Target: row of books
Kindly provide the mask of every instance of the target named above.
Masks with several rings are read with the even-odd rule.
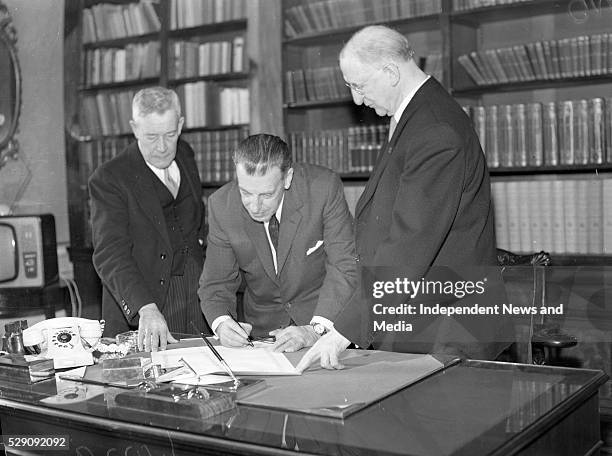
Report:
[[[325,0],[323,1],[310,2],[300,5],[291,7],[285,10],[284,30],[287,37],[292,38],[333,29],[414,17],[436,14],[441,12],[441,0]]]
[[[84,85],[88,86],[106,83],[133,81],[144,78],[158,77],[160,72],[160,44],[158,41],[136,44],[129,44],[122,48],[98,48],[85,51]]]
[[[171,0],[170,13],[170,26],[171,30],[198,26],[202,25],[243,19],[247,17],[247,5],[246,0]]]
[[[543,250],[559,254],[612,254],[612,199],[603,196],[612,194],[612,178],[603,179],[565,179],[522,181],[497,181],[492,183],[492,198],[494,203],[497,245],[501,248],[516,252],[532,252]]]
[[[186,128],[248,124],[250,120],[249,88],[233,87],[226,87],[214,82],[202,81],[180,85],[176,89],[183,107]]]
[[[247,127],[233,129],[182,133],[181,137],[190,144],[194,151],[201,181],[204,182],[225,182],[233,179],[235,173],[232,157],[233,151],[239,142],[248,136],[249,132]]]
[[[464,108],[471,118],[487,159],[489,168],[512,167],[603,164],[612,162],[612,98],[593,98],[595,99],[567,100],[557,102],[504,105],[472,106]]]
[[[350,90],[346,85],[341,70],[336,64],[335,66],[300,69],[290,70],[285,73],[285,91],[284,95],[286,104],[301,103],[311,101],[320,101],[340,99],[350,96]],[[437,80],[442,80],[442,57],[440,53],[433,54],[416,59],[420,67],[428,74],[433,75]]]
[[[131,128],[129,124],[131,117],[131,104],[135,91],[131,90],[127,90],[108,93],[99,93],[82,97],[80,110],[81,118],[80,124],[84,134],[95,137],[125,134],[131,132]]]
[[[312,163],[328,167],[339,173],[360,173],[372,171],[377,157],[381,148],[387,140],[388,124],[378,124],[380,125],[358,126],[341,129],[289,133],[288,141],[294,161]]]
[[[338,66],[326,67],[299,69],[287,71],[285,74],[285,100],[288,104],[305,102],[310,101],[330,100],[342,98],[350,96],[350,90],[344,83],[342,74]]]
[[[243,72],[245,68],[244,36],[237,36],[231,41],[206,42],[202,43],[191,41],[174,41],[169,48],[169,75],[173,78],[184,78],[222,74]]]
[[[79,172],[81,177],[80,182],[87,182],[91,174],[102,164],[111,159],[127,147],[129,143],[136,140],[132,137],[124,136],[126,137],[110,138],[85,142],[80,144],[79,155]]]
[[[95,4],[89,8],[83,9],[83,43],[88,43],[158,32],[161,28],[160,19],[151,0],[142,0],[137,3],[118,4],[104,3]]]
[[[184,132],[180,138],[189,143],[194,151],[199,174],[202,182],[223,182],[231,180],[234,174],[232,155],[233,151],[238,143],[248,136],[249,132],[247,127],[233,129],[195,132]],[[90,141],[82,143],[79,153],[79,172],[83,182],[87,182],[89,177],[97,167],[114,157],[135,140],[132,136],[116,137]]]
[[[600,34],[555,40],[539,41],[502,48],[471,52],[458,57],[458,61],[478,86],[505,83],[539,80],[548,80],[573,77],[582,77],[594,75],[612,74],[612,33]]]
[[[461,11],[494,6],[512,4],[526,2],[532,0],[453,0],[452,7],[452,11]]]

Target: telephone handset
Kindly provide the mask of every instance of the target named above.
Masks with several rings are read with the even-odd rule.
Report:
[[[73,317],[64,317],[45,320],[23,330],[23,343],[26,348],[40,349],[42,357],[54,359],[54,368],[76,367],[94,364],[92,352],[102,335],[105,320],[99,321]]]

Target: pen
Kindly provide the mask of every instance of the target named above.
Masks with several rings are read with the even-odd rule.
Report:
[[[254,345],[252,341],[253,340],[250,335],[246,335],[246,330],[245,333],[247,340],[249,346],[254,347]],[[228,313],[228,315],[240,328],[244,330],[240,324],[232,315]]]
[[[239,381],[236,377],[231,369],[227,363],[211,343],[203,332],[199,331],[195,325],[192,320],[191,324],[194,328],[200,335],[212,352],[222,365],[226,371],[231,377],[236,385],[238,385]]]

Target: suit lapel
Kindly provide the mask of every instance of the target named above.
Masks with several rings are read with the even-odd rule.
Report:
[[[160,235],[169,246],[171,245],[167,230],[166,223],[162,208],[160,203],[150,175],[151,171],[147,166],[138,148],[137,143],[134,143],[134,147],[130,152],[130,159],[133,165],[129,171],[131,177],[127,178],[133,181],[133,189],[137,200],[143,211],[151,220]]]
[[[427,98],[426,93],[434,88],[432,84],[435,80],[430,77],[417,91],[406,107],[398,123],[391,139],[383,147],[378,157],[376,165],[356,206],[355,213],[355,219],[359,216],[367,204],[371,199],[380,181],[382,175],[394,151],[395,146],[400,136],[402,135],[408,121],[419,108],[421,104]]]
[[[199,220],[201,219],[201,201],[198,200],[198,197],[201,193],[201,181],[199,180],[199,176],[193,176],[191,172],[189,172],[189,167],[185,160],[184,155],[181,148],[180,143],[177,147],[177,152],[175,159],[179,167],[181,174],[181,180],[185,180],[188,184],[192,195],[195,201],[195,206],[197,209],[196,219]]]
[[[292,246],[295,235],[302,219],[302,215],[299,209],[304,205],[300,198],[296,189],[297,182],[293,182],[289,190],[286,191],[283,203],[281,222],[280,224],[279,241],[277,255],[277,262],[279,275],[283,268]],[[294,178],[302,176],[295,176]]]
[[[400,129],[399,123],[396,128],[396,132],[390,142],[386,143],[379,154],[376,165],[370,177],[362,194],[357,203],[355,211],[355,219],[359,216],[365,206],[373,196],[375,190],[380,180],[380,178],[386,166],[393,151],[392,141],[394,143],[399,129]]]

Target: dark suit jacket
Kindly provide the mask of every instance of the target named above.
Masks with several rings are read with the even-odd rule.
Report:
[[[356,244],[359,267],[395,267],[402,277],[417,281],[431,273],[439,265],[449,277],[475,266],[496,265],[496,256],[493,211],[490,198],[490,183],[484,156],[477,136],[468,118],[457,103],[434,78],[429,78],[417,92],[404,111],[391,140],[381,152],[374,170],[356,207]],[[390,347],[388,334],[372,334],[372,320],[363,320],[360,334],[355,312],[347,307],[337,328],[354,341],[366,346],[374,339],[375,348],[397,349],[393,345],[401,341],[402,337],[399,333]],[[497,338],[494,334],[499,328],[496,323],[488,328],[478,328],[475,336],[479,341]],[[371,315],[371,290],[365,290],[361,316]],[[432,327],[431,345],[445,340],[439,327]],[[418,347],[403,346],[401,351],[431,352],[422,344]],[[480,350],[495,351],[499,348],[476,346],[470,355],[481,356]],[[387,340],[377,342],[377,336]]]
[[[89,185],[91,199],[93,242],[94,246],[93,263],[103,283],[102,315],[109,333],[129,330],[128,324],[137,325],[138,309],[149,303],[156,303],[161,310],[166,304],[166,295],[170,279],[173,256],[163,211],[151,178],[151,173],[135,141],[116,157],[97,168],[90,178]],[[200,223],[199,242],[203,247],[205,237],[204,210],[201,185],[193,151],[187,143],[179,141],[175,158],[181,169],[181,179],[187,182],[196,201]],[[199,261],[203,263],[203,248]]]
[[[306,164],[293,164],[294,176],[291,186],[285,193],[280,224],[278,255],[279,275],[275,273],[271,254],[263,223],[253,221],[241,202],[237,181],[229,183],[211,195],[208,201],[209,219],[209,230],[205,264],[200,281],[199,295],[204,314],[210,325],[217,317],[230,313],[236,315],[236,292],[243,279],[246,286],[243,303],[245,320],[254,325],[254,334],[263,334],[288,324],[290,318],[298,325],[307,325],[314,314],[333,320],[356,286],[356,269],[352,220],[344,195],[341,180],[327,168]],[[307,255],[308,251],[316,246],[318,241],[324,241],[321,246]]]

